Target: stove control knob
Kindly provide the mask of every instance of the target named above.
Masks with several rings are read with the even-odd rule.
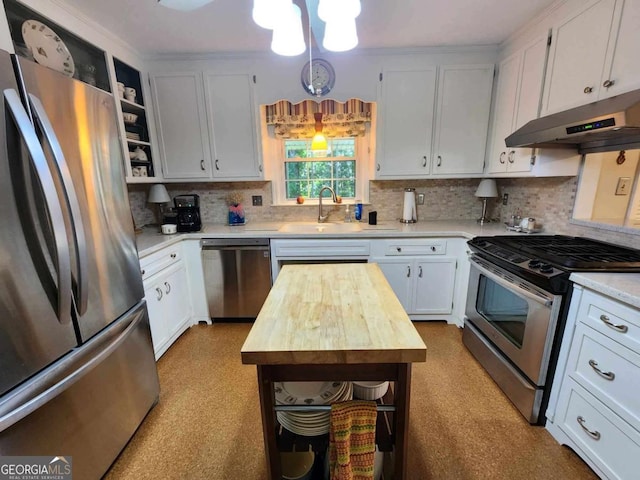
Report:
[[[553,271],[553,266],[549,264],[541,264],[539,268],[541,273],[552,273]]]
[[[541,261],[539,260],[533,259],[535,260],[530,260],[528,264],[529,267],[535,269],[541,266]]]

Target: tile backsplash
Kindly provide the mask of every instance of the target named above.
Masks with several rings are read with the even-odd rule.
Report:
[[[533,217],[542,224],[546,231],[561,234],[585,236],[637,248],[640,244],[640,236],[626,233],[576,225],[569,223],[576,193],[577,177],[536,178],[497,179],[500,198],[490,199],[488,203],[488,215],[502,222],[506,221],[514,214]],[[370,201],[364,208],[363,219],[367,218],[369,211],[377,210],[379,222],[395,221],[402,216],[403,188],[411,187],[426,195],[424,205],[417,205],[418,221],[441,220],[468,220],[480,218],[482,203],[474,194],[480,179],[436,179],[423,180],[370,181]],[[247,222],[314,221],[318,213],[317,205],[271,206],[271,182],[228,182],[216,183],[166,184],[170,197],[194,192],[200,196],[203,223],[225,224],[227,220],[227,206],[226,197],[232,192],[239,192],[243,195]],[[133,217],[137,226],[157,222],[154,205],[146,203],[149,185],[129,185],[129,196]],[[344,206],[331,206],[329,221],[339,221],[343,219]],[[252,195],[262,195],[263,206],[251,206]],[[508,205],[502,206],[501,197],[506,192],[509,196]],[[329,211],[329,202],[324,211]]]

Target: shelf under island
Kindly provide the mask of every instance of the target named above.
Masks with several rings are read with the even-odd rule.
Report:
[[[279,480],[281,476],[279,449],[296,442],[290,438],[283,439],[277,428],[274,382],[313,381],[393,381],[393,393],[379,408],[379,416],[386,415],[388,422],[378,421],[378,425],[390,424],[390,441],[393,446],[395,478],[405,479],[411,379],[411,363],[426,361],[426,347],[377,264],[318,264],[314,265],[286,265],[280,272],[241,350],[242,363],[256,365],[266,454],[270,479]],[[311,436],[309,442],[313,448],[325,448],[314,446]]]

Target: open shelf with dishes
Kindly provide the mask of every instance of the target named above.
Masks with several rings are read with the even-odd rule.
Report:
[[[105,52],[75,35],[59,25],[15,0],[4,0],[4,4],[11,36],[16,54],[22,57],[58,71],[63,74],[111,93],[107,62]]]
[[[127,178],[128,183],[141,183],[155,180],[156,175],[152,156],[151,139],[149,135],[147,112],[142,91],[142,83],[139,71],[114,57],[113,61],[117,84],[117,95],[119,100],[122,117],[122,128],[125,151],[128,155]]]

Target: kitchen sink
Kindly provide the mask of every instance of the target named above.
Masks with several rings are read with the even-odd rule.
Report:
[[[297,222],[285,224],[279,228],[278,232],[289,233],[325,233],[329,234],[336,233],[346,233],[363,231],[361,225],[357,223],[328,223],[306,222]]]

